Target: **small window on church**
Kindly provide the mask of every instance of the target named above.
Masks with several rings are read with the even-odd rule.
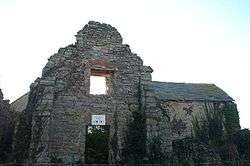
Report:
[[[91,70],[90,83],[90,94],[97,95],[103,95],[110,94],[111,87],[111,74],[113,74],[109,71],[97,70]]]
[[[90,79],[90,94],[98,95],[102,94],[106,94],[107,93],[106,82],[106,78],[101,76],[91,76]]]

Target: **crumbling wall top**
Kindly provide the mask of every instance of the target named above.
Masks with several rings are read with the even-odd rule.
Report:
[[[76,36],[76,41],[77,39],[76,45],[79,47],[85,47],[92,48],[93,46],[97,46],[118,45],[122,44],[122,38],[120,34],[117,30],[117,29],[108,24],[91,21],[89,21],[88,24],[87,24],[79,31],[78,32]]]

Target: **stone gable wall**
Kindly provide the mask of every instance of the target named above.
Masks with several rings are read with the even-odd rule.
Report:
[[[107,125],[110,125],[110,141],[114,135],[115,131],[114,124],[115,120],[118,125],[117,133],[118,141],[117,143],[119,151],[115,155],[111,147],[110,156],[110,164],[121,159],[121,150],[124,145],[124,139],[128,121],[131,117],[132,111],[137,111],[139,106],[138,99],[141,81],[150,81],[152,69],[146,66],[143,66],[143,62],[140,57],[132,53],[128,45],[122,44],[122,39],[117,30],[109,25],[94,22],[90,22],[84,28],[77,33],[76,37],[77,41],[75,45],[70,45],[64,48],[59,49],[58,53],[51,56],[43,70],[42,77],[36,80],[31,87],[35,88],[39,87],[43,87],[41,97],[38,101],[33,111],[32,134],[32,138],[30,152],[34,162],[48,162],[52,154],[62,159],[67,162],[80,159],[84,162],[84,153],[86,130],[86,126],[91,124],[91,115],[96,114],[105,114],[107,121]],[[110,91],[108,95],[93,95],[89,94],[91,70],[97,70],[111,73],[111,77],[107,79]],[[113,116],[117,113],[116,120]]]

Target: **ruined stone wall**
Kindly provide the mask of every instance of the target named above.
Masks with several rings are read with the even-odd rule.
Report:
[[[4,100],[2,92],[0,88],[0,163],[2,162],[6,162],[10,159],[12,150],[12,143],[14,131],[16,120],[16,115],[10,107],[9,100]]]
[[[0,136],[1,140],[3,138],[7,128],[8,128],[8,124],[11,119],[9,118],[11,118],[10,113],[10,108],[9,101],[7,101],[3,99],[3,95],[1,89],[0,90]]]
[[[62,159],[65,163],[81,161],[84,162],[85,158],[86,127],[91,124],[91,116],[101,114],[106,116],[106,125],[110,125],[109,163],[116,163],[122,160],[122,149],[127,146],[125,145],[128,122],[131,121],[133,111],[140,111],[144,113],[146,117],[147,143],[149,146],[151,140],[159,137],[162,143],[161,150],[166,154],[172,152],[172,141],[185,138],[191,136],[192,124],[192,117],[199,116],[204,112],[205,103],[209,104],[214,102],[179,100],[165,100],[156,97],[161,95],[155,93],[154,88],[150,90],[144,90],[144,85],[152,82],[151,73],[154,71],[148,66],[144,66],[140,57],[132,53],[128,45],[122,43],[122,38],[118,31],[112,26],[95,22],[89,22],[85,27],[76,34],[76,43],[59,49],[57,53],[51,56],[43,70],[42,77],[37,79],[31,86],[29,94],[29,100],[26,111],[32,113],[31,134],[31,139],[29,151],[29,158],[32,162],[47,163],[53,158]],[[90,94],[90,79],[91,75],[106,76],[106,84],[108,87],[107,94],[99,95]],[[184,88],[183,91],[187,92],[189,90]],[[172,89],[174,94],[176,89]],[[210,95],[208,91],[204,91]]]
[[[30,155],[35,162],[48,162],[51,155],[55,155],[67,162],[80,160],[84,161],[86,126],[91,124],[91,115],[96,114],[102,114],[106,115],[107,125],[110,125],[110,140],[117,140],[118,151],[114,151],[110,144],[110,163],[114,163],[121,159],[121,150],[124,145],[124,133],[126,130],[128,121],[131,117],[131,112],[138,110],[139,105],[139,101],[138,97],[140,88],[140,81],[150,81],[152,69],[143,65],[142,59],[132,52],[128,45],[122,44],[122,39],[117,30],[109,25],[95,22],[89,22],[83,29],[78,32],[76,36],[77,42],[64,48],[60,48],[58,52],[49,58],[48,62],[43,70],[42,77],[35,82],[31,87],[42,87],[43,90],[39,92],[41,97],[37,102],[36,107],[33,111],[32,132],[32,137]],[[93,95],[89,93],[91,70],[109,73],[110,77],[106,78],[109,88],[108,95]],[[116,120],[118,128],[113,127]],[[118,139],[112,139],[115,135]]]

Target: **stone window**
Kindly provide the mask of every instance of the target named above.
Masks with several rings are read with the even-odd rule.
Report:
[[[111,71],[99,70],[92,69],[91,71],[90,82],[90,94],[97,95],[105,95],[110,94],[111,85],[111,81],[110,78],[112,74],[112,72]]]

